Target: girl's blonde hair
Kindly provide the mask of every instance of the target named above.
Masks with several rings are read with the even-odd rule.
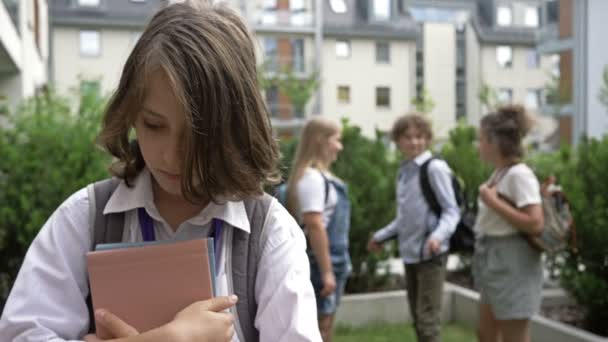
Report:
[[[181,168],[182,178],[182,194],[192,202],[214,201],[221,196],[239,199],[262,194],[262,185],[276,183],[279,179],[277,164],[279,153],[277,142],[273,136],[268,112],[259,88],[254,44],[252,37],[242,18],[223,4],[213,5],[206,1],[188,1],[169,5],[158,12],[150,21],[125,63],[117,91],[113,95],[103,118],[103,126],[98,141],[116,160],[111,169],[112,174],[121,178],[129,185],[145,166],[137,141],[130,141],[130,133],[146,96],[149,79],[153,73],[160,71],[166,75],[173,92],[183,107],[189,129],[184,134],[185,151]]]
[[[299,208],[297,197],[297,184],[308,167],[316,168],[322,171],[328,171],[329,165],[328,159],[326,154],[329,138],[340,133],[340,128],[336,122],[322,117],[316,117],[309,120],[304,127],[302,131],[293,164],[291,174],[288,180],[287,193],[287,208],[290,213],[295,216],[297,215]]]

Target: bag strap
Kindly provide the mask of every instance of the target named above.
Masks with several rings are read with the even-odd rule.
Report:
[[[441,214],[441,207],[436,196],[436,195],[431,186],[429,177],[428,168],[431,162],[438,158],[432,157],[425,162],[421,165],[419,174],[421,190],[426,201],[430,208],[438,218]]]
[[[235,293],[239,298],[236,308],[239,323],[243,334],[246,341],[259,341],[259,332],[255,327],[254,323],[257,311],[257,302],[255,296],[255,287],[258,267],[264,245],[267,238],[265,227],[269,209],[273,198],[267,194],[257,197],[244,200],[245,209],[250,223],[250,234],[240,229],[234,229],[232,245],[232,282]]]
[[[94,250],[97,244],[121,242],[122,238],[124,226],[124,213],[115,213],[107,215],[103,214],[104,209],[112,194],[120,183],[120,179],[116,178],[111,178],[90,184],[87,188],[88,192],[89,206],[89,225],[92,230],[91,246],[89,250]],[[95,333],[95,321],[91,294],[89,285],[89,293],[86,299],[89,315],[89,333]]]
[[[330,182],[326,175],[320,170],[319,171],[324,180],[324,203],[326,206],[329,198],[329,190]]]

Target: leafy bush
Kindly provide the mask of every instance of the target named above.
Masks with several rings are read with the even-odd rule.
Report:
[[[605,176],[606,168],[608,164],[608,137],[601,140],[583,140],[578,147],[576,155],[570,158],[562,171],[561,182],[570,200],[577,230],[577,253],[571,252],[565,253],[565,259],[561,269],[562,281],[563,285],[585,309],[585,326],[591,331],[604,336],[608,336],[608,327],[605,323],[608,319],[608,180]]]
[[[91,182],[107,176],[106,167],[109,161],[93,142],[99,128],[100,116],[105,101],[92,91],[81,94],[80,105],[75,113],[71,112],[68,102],[51,91],[25,101],[13,116],[9,116],[9,124],[3,128],[0,124],[0,153],[2,160],[0,167],[0,261],[0,310],[3,305],[27,249],[29,245],[51,213],[71,194]]]

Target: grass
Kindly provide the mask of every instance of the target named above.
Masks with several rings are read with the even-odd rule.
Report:
[[[357,328],[342,324],[340,324],[336,327],[334,341],[339,342],[391,342],[395,341],[412,342],[416,341],[415,333],[411,324],[405,323],[394,324],[380,323],[375,323],[365,327]],[[476,340],[474,332],[461,326],[451,324],[443,327],[442,332],[441,340],[447,342],[468,342]]]

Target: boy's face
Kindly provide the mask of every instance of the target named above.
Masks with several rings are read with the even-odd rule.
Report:
[[[426,135],[419,130],[415,127],[409,127],[404,133],[398,137],[397,144],[398,148],[405,157],[407,159],[413,159],[427,150],[429,144],[429,140]]]
[[[181,195],[181,167],[184,150],[184,142],[183,133],[187,126],[185,114],[175,95],[165,74],[159,71],[154,73],[149,80],[148,87],[141,111],[137,116],[135,123],[135,129],[140,148],[147,167],[162,190],[173,195]]]

